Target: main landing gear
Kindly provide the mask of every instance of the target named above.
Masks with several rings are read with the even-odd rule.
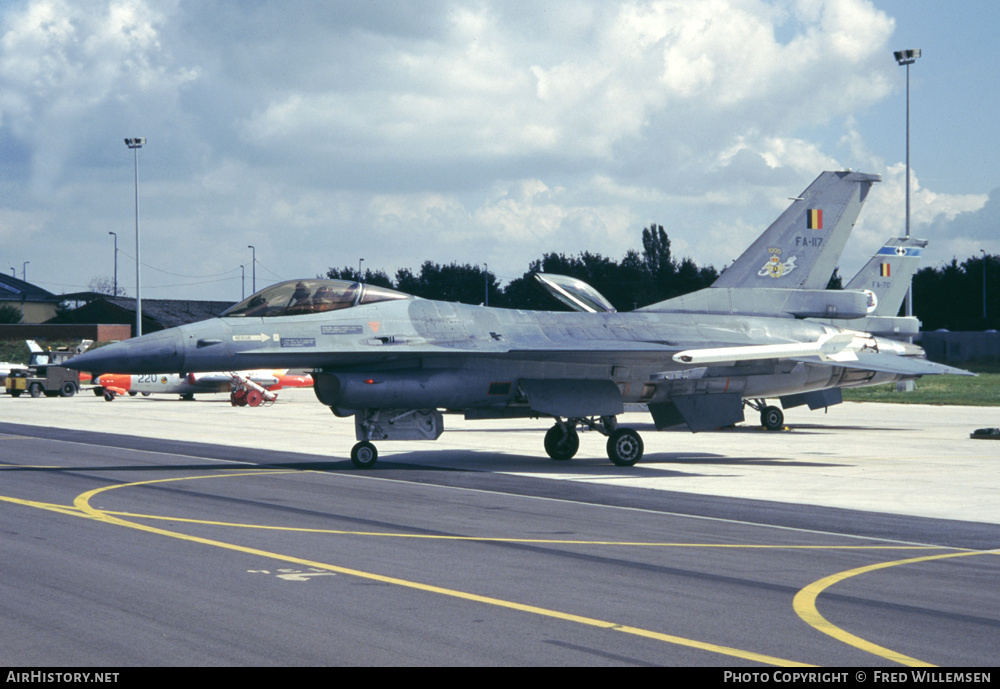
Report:
[[[761,426],[770,431],[782,430],[784,427],[784,418],[782,410],[776,406],[766,404],[766,400],[760,398],[746,401],[745,404],[760,413],[760,418]]]
[[[378,461],[379,453],[373,442],[381,440],[433,440],[440,436],[443,429],[442,413],[434,409],[419,410],[405,409],[365,409],[355,412],[356,437],[358,441],[351,450],[351,462],[357,469],[371,469]],[[579,450],[580,440],[577,428],[590,428],[607,437],[606,447],[608,456],[615,465],[625,467],[634,465],[641,459],[644,450],[643,443],[638,433],[633,429],[620,427],[615,416],[579,417],[564,419],[556,417],[556,424],[545,433],[544,446],[547,454],[553,459],[562,461],[571,459]],[[343,415],[339,409],[331,407],[334,414]]]
[[[644,449],[643,443],[638,433],[632,429],[619,427],[615,416],[605,416],[598,419],[590,418],[571,418],[564,421],[556,418],[556,424],[546,432],[544,443],[545,450],[552,459],[561,461],[571,459],[579,449],[579,437],[576,426],[582,426],[595,430],[608,437],[606,448],[609,459],[617,466],[632,466],[641,459]]]

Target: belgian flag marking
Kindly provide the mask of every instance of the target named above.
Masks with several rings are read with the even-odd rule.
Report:
[[[890,277],[890,263],[880,263],[880,277]]]
[[[823,213],[822,209],[807,209],[807,229],[818,230],[823,230]]]

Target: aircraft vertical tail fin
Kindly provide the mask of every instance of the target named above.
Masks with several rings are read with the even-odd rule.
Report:
[[[894,238],[888,240],[858,273],[844,288],[851,290],[863,290],[869,294],[869,316],[897,316],[911,279],[919,265],[922,251],[929,243],[925,240],[906,238]]]
[[[906,238],[894,238],[887,241],[847,285],[844,290],[863,291],[867,296],[867,315],[860,318],[832,324],[891,338],[915,337],[919,331],[920,321],[912,316],[898,316],[899,311],[912,277],[918,267],[923,249],[929,243],[925,240]]]
[[[825,289],[873,183],[881,181],[881,176],[850,171],[828,172],[822,173],[736,261],[725,270],[712,286],[736,288],[755,287],[813,289]]]

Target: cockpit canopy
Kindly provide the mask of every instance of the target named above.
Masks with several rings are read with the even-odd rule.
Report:
[[[303,279],[283,282],[265,288],[221,314],[222,317],[275,317],[318,313],[349,308],[362,304],[414,298],[410,295],[382,287],[340,280],[316,279]]]

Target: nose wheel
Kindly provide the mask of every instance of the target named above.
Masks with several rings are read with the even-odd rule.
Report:
[[[743,403],[759,413],[761,426],[766,430],[771,431],[776,431],[784,429],[784,416],[782,411],[778,406],[767,405],[765,399],[755,399],[747,400]]]
[[[378,453],[376,448],[370,441],[362,441],[355,444],[351,452],[351,460],[354,466],[359,469],[368,469],[373,467],[377,461],[378,457]]]
[[[784,419],[783,412],[777,406],[766,406],[760,413],[761,425],[766,429],[771,431],[780,430],[784,427]]]

